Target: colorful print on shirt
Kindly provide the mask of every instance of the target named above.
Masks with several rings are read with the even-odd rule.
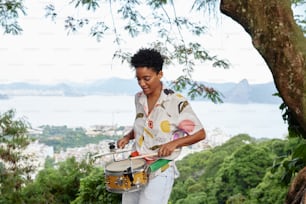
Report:
[[[135,149],[141,154],[149,154],[158,151],[155,149],[153,150],[149,148],[166,143],[173,140],[173,134],[179,129],[180,129],[191,135],[196,132],[203,128],[201,123],[192,109],[186,98],[180,94],[175,92],[170,89],[163,89],[160,96],[151,112],[148,114],[148,106],[147,99],[146,95],[142,92],[137,93],[135,96],[136,116],[133,129],[135,134],[135,140],[138,141],[134,144]]]

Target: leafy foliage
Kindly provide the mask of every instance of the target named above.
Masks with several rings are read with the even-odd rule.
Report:
[[[129,61],[131,53],[122,50],[123,42],[130,37],[133,38],[146,34],[155,33],[157,41],[150,42],[147,46],[155,48],[161,51],[167,58],[167,64],[178,64],[183,71],[183,74],[175,80],[175,84],[184,83],[186,79],[192,79],[193,68],[198,64],[202,64],[207,62],[211,63],[210,67],[215,67],[228,68],[229,64],[226,60],[220,59],[216,56],[211,56],[208,51],[204,49],[198,41],[200,36],[206,32],[206,27],[204,23],[195,18],[194,19],[184,16],[180,16],[174,1],[159,0],[127,1],[107,1],[101,2],[97,0],[74,0],[67,3],[67,6],[73,6],[77,10],[87,12],[103,13],[106,18],[96,17],[92,15],[94,17],[80,17],[79,12],[73,13],[65,18],[64,23],[67,34],[72,34],[80,31],[83,29],[90,27],[90,35],[95,38],[99,42],[103,42],[104,36],[109,35],[113,36],[115,45],[119,47],[112,57],[121,59],[122,62]],[[192,98],[201,97],[211,99],[214,103],[218,103],[222,102],[222,95],[217,91],[202,84],[189,80],[189,86],[184,88],[190,89],[189,93]],[[8,18],[9,15],[14,19],[18,19],[18,10],[24,11],[25,8],[21,1],[9,1],[11,6],[4,7],[7,4],[3,4],[3,10],[1,17]],[[55,7],[55,4],[46,4],[45,9],[45,17],[50,19],[55,22],[63,9]],[[5,27],[5,32],[10,33],[19,34],[21,29],[16,20],[11,24],[5,26],[7,19],[2,21],[2,27]],[[211,5],[216,5],[216,0],[205,1],[210,9],[214,7]],[[183,37],[190,34],[196,37]],[[176,89],[183,88],[174,84]],[[189,9],[192,10],[196,6],[195,4]],[[10,15],[3,12],[10,12]],[[16,29],[9,29],[10,26]],[[120,23],[116,20],[120,18]]]
[[[284,202],[288,186],[280,182],[282,175],[284,172],[284,168],[278,168],[277,172],[271,171],[274,160],[294,146],[295,142],[290,142],[286,140],[280,140],[276,139],[270,140],[256,140],[247,135],[237,135],[222,145],[209,150],[196,153],[189,155],[182,160],[176,162],[181,175],[176,181],[171,196],[171,203],[175,204],[180,203],[203,203],[207,204],[228,203],[273,203],[280,204]]]
[[[92,166],[83,161],[80,163],[77,162],[74,157],[68,159],[64,162],[59,163],[58,166],[48,167],[40,171],[36,178],[34,182],[26,186],[23,190],[23,197],[24,203],[69,203],[76,198],[80,185],[80,180],[90,173]]]
[[[257,148],[252,145],[247,144],[240,148],[235,151],[231,156],[227,157],[220,169],[218,177],[220,177],[220,180],[221,188],[217,188],[216,196],[219,198],[219,202],[226,200],[231,196],[239,193],[243,195],[247,195],[247,191],[255,187],[259,184],[263,177],[265,173],[267,168],[271,166],[273,159],[268,155],[266,153],[265,149]]]
[[[226,68],[230,65],[224,60],[221,60],[214,56],[210,56],[206,50],[198,44],[193,42],[188,42],[183,36],[185,29],[196,36],[203,34],[205,29],[201,22],[191,22],[187,18],[177,15],[174,1],[168,1],[162,0],[138,1],[135,0],[131,1],[109,1],[109,5],[112,22],[112,24],[108,24],[103,21],[100,21],[92,26],[91,31],[91,35],[101,41],[106,34],[110,31],[114,32],[114,41],[119,47],[118,51],[113,56],[118,57],[124,62],[129,60],[130,53],[122,51],[120,47],[123,40],[121,33],[126,33],[133,37],[135,37],[142,33],[155,32],[161,40],[157,42],[153,42],[150,46],[160,50],[167,58],[167,64],[177,64],[182,65],[184,74],[174,81],[173,86],[178,90],[191,87],[191,91],[189,93],[193,98],[199,96],[210,99],[214,102],[222,102],[222,95],[213,89],[202,84],[197,84],[191,80],[194,66],[198,63],[211,62],[213,67],[216,66]],[[20,170],[17,164],[21,157],[18,148],[24,148],[27,144],[26,137],[23,137],[25,132],[24,123],[11,120],[13,116],[12,111],[1,117],[1,139],[6,145],[2,145],[0,154],[4,162],[0,162],[1,182],[1,201],[6,202],[8,199],[17,203],[19,198],[18,193],[22,184],[26,182],[25,177],[21,176],[31,171],[31,166]],[[203,184],[208,196],[205,201],[200,199],[206,195],[202,193],[195,194],[196,189],[203,189],[193,185],[189,179],[190,188],[184,188],[190,190],[189,198],[193,200],[193,204],[202,202],[213,203],[218,202],[212,197],[218,194],[225,180],[230,180],[230,184],[235,183],[243,184],[249,181],[241,180],[233,180],[232,175],[238,175],[241,169],[231,170],[229,169],[234,161],[227,157],[226,153],[236,159],[238,155],[234,155],[226,150],[222,150],[219,156],[216,156],[214,171],[206,169],[197,172],[197,178],[208,182]],[[22,0],[12,1],[0,1],[0,23],[5,32],[11,34],[19,34],[23,31],[18,22],[20,14],[26,15],[24,4]],[[294,174],[301,166],[305,166],[305,146],[303,143],[290,155],[284,156],[278,166],[280,171],[286,168],[285,179],[288,183]],[[65,27],[68,33],[78,32],[81,29],[85,28],[90,23],[90,19],[68,16],[65,21]],[[240,191],[238,187],[232,188],[228,185],[222,198],[218,198],[220,202],[227,202],[223,199],[228,198],[228,202],[232,202],[236,200],[244,200],[248,195],[238,193],[235,191]],[[70,2],[77,8],[82,7],[88,10],[97,11],[100,7],[98,0],[75,0]],[[200,11],[207,5],[216,5],[214,0],[208,0],[204,1],[198,0],[193,4],[193,8]],[[57,15],[57,10],[52,4],[46,7],[46,16],[56,21]],[[121,18],[125,20],[125,25],[122,32],[120,27],[116,26],[114,18],[115,13],[120,14]],[[263,192],[261,186],[266,186],[260,182],[256,191],[254,191],[253,198],[262,198],[261,195],[268,196],[268,194]],[[148,11],[152,11],[151,15],[143,16],[138,10],[140,5],[142,6],[147,5]],[[296,18],[298,23],[305,32],[305,19]],[[292,4],[305,5],[305,0],[292,0]],[[290,129],[295,126],[290,126],[289,131],[291,135],[300,133],[296,129]],[[181,203],[187,202],[186,198],[178,196],[176,201]],[[291,118],[289,110],[284,113],[285,120]],[[209,179],[202,178],[206,171],[210,173]],[[283,189],[277,188],[278,193],[282,195]],[[186,171],[195,170],[190,167],[185,167]],[[8,171],[5,162],[11,163]],[[248,194],[250,190],[248,187],[244,193]],[[218,151],[218,147],[216,150],[206,154],[211,154]],[[10,147],[14,152],[7,151]],[[275,156],[273,152],[268,157]],[[178,183],[184,186],[184,181]],[[14,192],[7,189],[16,189]],[[153,20],[148,23],[146,19]],[[17,174],[12,173],[18,169]],[[213,165],[208,162],[207,165]],[[241,158],[243,162],[245,158]],[[256,148],[253,150],[260,150]]]
[[[284,169],[283,176],[282,174],[281,180],[285,185],[289,184],[294,176],[298,172],[304,167],[305,167],[306,161],[306,156],[305,149],[306,147],[305,140],[300,138],[292,138],[288,146],[290,146],[291,147],[287,149],[287,151],[277,157],[274,162],[273,166],[272,171],[275,172],[280,168]]]
[[[280,177],[282,176],[283,170],[284,169],[278,169],[278,171],[274,173],[272,173],[269,171],[267,171],[261,182],[254,188],[250,189],[249,193],[249,197],[245,204],[260,203],[278,203],[280,204],[284,203],[285,198],[287,193],[287,188],[289,188],[285,185],[280,184]]]
[[[72,2],[71,0],[71,4],[73,2],[77,3],[75,5],[76,9],[81,3],[82,6],[86,6],[87,9],[90,10],[92,9],[95,10],[99,7],[98,1],[96,0],[73,0]]]
[[[10,110],[0,115],[0,192],[1,196],[0,199],[0,203],[20,203],[21,198],[21,194],[20,194],[22,186],[28,183],[31,179],[31,174],[34,170],[34,166],[30,164],[31,160],[31,156],[27,154],[23,153],[23,151],[27,146],[29,144],[30,140],[27,134],[27,129],[29,126],[24,120],[20,119],[15,119],[15,111]]]
[[[286,184],[290,183],[292,179],[298,171],[299,171],[304,167],[306,166],[306,133],[296,120],[294,116],[293,118],[292,112],[288,106],[284,103],[282,103],[279,108],[282,112],[282,116],[284,121],[288,124],[288,130],[290,139],[291,138],[297,138],[300,142],[295,145],[295,148],[290,151],[289,151],[284,155],[280,156],[280,161],[274,165],[274,170],[277,168],[282,167],[286,170],[285,171],[282,178],[282,182]],[[278,96],[280,95],[278,94],[274,94]]]
[[[26,15],[25,8],[24,3],[23,5],[23,0],[7,0],[5,1],[0,1],[0,21],[1,27],[3,27],[5,31],[5,33],[16,35],[21,34],[21,33],[23,30],[19,24],[18,20],[20,14]]]
[[[222,103],[222,95],[212,88],[208,87],[204,84],[199,84],[191,80],[195,62],[203,63],[204,62],[211,62],[213,67],[229,68],[229,64],[226,60],[217,58],[216,56],[211,56],[199,43],[187,40],[186,33],[192,34],[196,36],[200,36],[205,33],[206,27],[201,21],[194,21],[184,16],[179,16],[174,1],[158,0],[129,1],[125,2],[117,0],[101,2],[97,0],[73,0],[68,3],[77,9],[104,13],[98,9],[109,7],[108,11],[111,21],[107,23],[105,19],[100,19],[91,26],[90,33],[98,42],[102,42],[103,36],[110,34],[114,35],[114,42],[118,45],[118,49],[114,54],[114,58],[120,57],[122,62],[126,61],[130,57],[130,53],[122,51],[121,46],[124,41],[123,34],[127,34],[133,38],[145,33],[156,33],[158,41],[152,42],[150,46],[158,49],[167,56],[169,56],[169,63],[177,63],[182,66],[183,74],[176,79],[173,84],[175,89],[187,88],[178,84],[188,83],[190,86],[189,93],[191,98],[200,97],[208,98],[215,103]],[[19,13],[25,14],[25,7],[22,0],[17,1],[10,1],[0,2],[0,22],[6,33],[20,34],[22,30],[18,23]],[[72,14],[65,19],[65,28],[69,34],[77,32],[96,19],[83,18],[78,15]],[[195,0],[190,10],[209,12],[216,10],[218,2],[214,0]],[[45,6],[46,17],[50,17],[54,22],[57,18],[59,10],[52,3]],[[296,16],[296,21],[305,33],[305,16]],[[301,6],[305,5],[305,0],[291,0],[293,5]],[[121,18],[124,22],[124,26],[118,26],[116,21],[117,17]],[[196,42],[199,38],[192,38]],[[143,13],[147,14],[144,17]]]
[[[184,159],[177,161],[177,166],[180,172],[180,177],[175,182],[169,202],[173,204],[184,203],[203,203],[207,204],[228,203],[242,203],[246,204],[257,203],[268,203],[279,204],[283,203],[287,190],[288,186],[280,182],[280,179],[285,172],[285,168],[277,168],[273,172],[272,164],[279,158],[295,146],[299,142],[295,138],[284,140],[275,139],[271,140],[266,139],[256,140],[247,135],[244,134],[233,137],[221,146],[188,155]],[[15,200],[11,197],[5,197],[10,193],[2,194],[2,201],[6,203],[71,203],[75,204],[82,203],[120,203],[121,195],[107,192],[105,186],[105,181],[103,168],[99,167],[95,167],[90,163],[84,161],[78,162],[72,157],[63,162],[55,163],[50,159],[46,161],[45,169],[40,171],[33,182],[28,182],[19,192],[19,200]],[[1,172],[4,166],[0,166]]]
[[[99,203],[120,203],[121,201],[121,195],[107,192],[105,188],[105,182],[104,173],[102,168],[97,167],[93,169],[89,175],[81,180],[79,194],[78,192],[78,197],[70,204],[75,204],[92,203],[90,204]]]
[[[63,203],[71,203],[75,204],[80,203],[92,203],[90,204],[99,203],[119,203],[121,199],[121,195],[107,192],[105,188],[104,173],[102,168],[93,166],[85,161],[77,162],[75,158],[71,157],[65,161],[53,166],[46,165],[45,169],[41,170],[34,181],[23,188],[22,192],[23,198],[23,203],[48,203],[52,204]]]

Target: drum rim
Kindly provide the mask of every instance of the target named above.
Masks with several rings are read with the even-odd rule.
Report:
[[[137,166],[132,165],[133,171],[134,169],[137,170],[141,169],[143,170],[146,164],[146,161],[143,159],[137,159],[133,160],[127,159],[123,159],[125,160],[115,161],[110,163],[105,166],[104,170],[108,172],[122,172],[128,168],[129,166],[127,168],[123,169],[113,170],[115,169],[107,169],[110,168],[112,164],[113,165],[117,163],[119,164],[121,162],[125,162],[130,163],[128,162],[132,161],[132,163],[136,161],[138,162],[140,161],[141,163],[136,164]]]
[[[145,187],[147,184],[148,183],[140,185],[139,185],[130,189],[113,189],[115,188],[106,187],[106,190],[113,193],[121,193],[130,192],[134,192],[142,190],[144,186]]]
[[[105,170],[105,175],[112,176],[120,176],[124,175],[124,171],[115,171]],[[132,174],[140,173],[145,172],[146,169],[144,168],[140,168],[142,169],[133,169]]]

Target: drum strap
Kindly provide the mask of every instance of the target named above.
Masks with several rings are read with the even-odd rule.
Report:
[[[150,172],[154,172],[160,169],[162,171],[164,171],[170,166],[169,163],[171,160],[163,159],[159,159],[149,165]]]

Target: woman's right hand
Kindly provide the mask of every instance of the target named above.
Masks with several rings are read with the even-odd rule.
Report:
[[[130,140],[128,135],[125,136],[117,141],[117,147],[121,149],[122,149],[129,143],[129,139]]]

